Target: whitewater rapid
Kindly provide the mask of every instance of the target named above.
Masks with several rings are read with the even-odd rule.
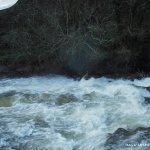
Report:
[[[147,89],[150,85],[150,78],[147,78],[131,80],[102,78],[95,79],[94,77],[87,80],[81,79],[80,81],[62,76],[58,76],[50,75],[51,76],[39,77],[35,77],[12,79],[1,79],[0,82],[0,150],[105,150],[104,145],[109,133],[112,133],[119,128],[130,129],[134,129],[138,127],[150,127],[150,105],[144,103],[145,97],[150,97],[150,93]]]

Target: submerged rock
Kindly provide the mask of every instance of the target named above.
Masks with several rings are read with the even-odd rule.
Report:
[[[105,143],[105,150],[115,150],[120,149],[122,150],[128,148],[133,148],[137,149],[138,145],[139,147],[142,143],[144,147],[144,150],[149,150],[150,147],[150,127],[146,128],[142,127],[140,127],[134,130],[128,130],[121,128],[117,129],[112,135],[111,133]],[[144,146],[145,145],[147,145],[147,146]],[[148,143],[149,145],[148,147],[148,145]]]
[[[13,96],[16,94],[16,91],[7,91],[9,92],[5,92],[0,94],[0,98],[3,98]]]
[[[150,97],[145,97],[144,100],[145,98],[144,103],[146,104],[150,104]]]
[[[70,94],[63,94],[59,96],[56,100],[56,105],[64,105],[64,104],[77,101],[77,99],[74,95]]]
[[[146,87],[146,90],[150,91],[150,87]]]
[[[0,107],[11,107],[12,106],[14,101],[15,101],[14,96],[16,93],[16,91],[10,91],[8,92],[7,92],[0,94]]]

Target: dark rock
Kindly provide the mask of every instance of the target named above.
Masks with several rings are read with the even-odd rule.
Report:
[[[149,144],[148,143],[150,140],[150,127],[146,128],[142,127],[140,127],[134,130],[128,130],[121,128],[117,129],[113,134],[109,134],[108,138],[105,143],[105,150],[110,150],[123,149],[127,148],[127,145],[132,144],[130,145],[137,144],[135,145],[140,144],[143,140],[145,144]],[[146,150],[149,150],[149,146],[148,149]]]
[[[22,73],[28,73],[33,72],[31,68],[29,67],[24,67],[20,68],[17,68],[16,71],[17,72],[21,74]]]
[[[146,90],[150,91],[150,87],[146,87]]]
[[[144,100],[145,98],[144,103],[146,104],[150,104],[150,97],[145,97]]]

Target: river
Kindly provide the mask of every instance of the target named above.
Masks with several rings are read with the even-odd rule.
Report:
[[[144,97],[150,97],[150,92],[145,88],[150,86],[150,78],[137,79],[133,80],[115,79],[111,79],[103,77],[95,79],[95,78],[76,80],[62,76],[51,75],[42,77],[16,78],[12,79],[8,78],[0,80],[0,150],[105,150],[104,144],[109,133],[112,133],[119,128],[132,129],[139,127],[150,127],[150,106],[144,104]]]

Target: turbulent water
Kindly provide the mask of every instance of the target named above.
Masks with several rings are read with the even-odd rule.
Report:
[[[1,79],[0,82],[0,150],[103,150],[105,149],[104,145],[109,133],[112,133],[119,128],[132,129],[139,127],[150,127],[150,106],[144,104],[144,97],[150,97],[150,92],[145,88],[150,86],[150,78],[145,78],[138,80],[116,80],[104,78],[96,79],[92,78],[88,80],[82,79],[79,81],[61,76],[48,76],[44,77],[36,77],[12,79]]]

